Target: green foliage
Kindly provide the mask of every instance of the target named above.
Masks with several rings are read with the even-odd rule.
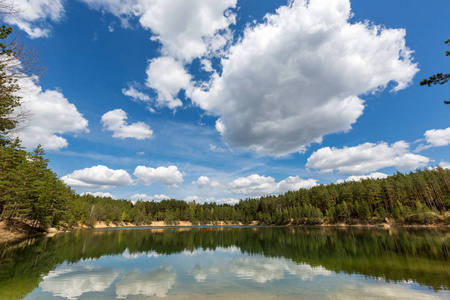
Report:
[[[68,203],[74,195],[71,189],[58,179],[55,173],[47,167],[48,160],[44,158],[44,150],[39,146],[31,153],[27,152],[21,148],[18,139],[11,143],[0,146],[0,220],[5,219],[21,219],[29,222],[33,228],[44,229],[50,226],[55,226],[62,222],[67,222],[71,216],[67,216]],[[73,218],[70,218],[71,223],[74,223]]]
[[[450,74],[449,74],[438,73],[431,76],[427,79],[423,79],[420,83],[421,86],[426,85],[429,87],[432,85],[440,84],[441,85],[447,83],[450,79]],[[445,44],[448,44],[450,47],[450,39],[449,39],[445,41]],[[450,56],[450,51],[445,51],[445,55],[448,56]],[[450,104],[450,101],[444,101],[445,104]]]
[[[20,105],[20,98],[14,93],[19,90],[19,86],[16,83],[16,78],[11,75],[9,63],[16,55],[16,53],[12,47],[11,44],[6,42],[12,32],[12,27],[8,27],[5,25],[0,26],[0,143],[5,144],[8,140],[7,134],[14,129],[19,121],[18,119],[12,116],[14,109]]]

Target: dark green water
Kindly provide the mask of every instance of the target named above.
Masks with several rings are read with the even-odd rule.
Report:
[[[152,229],[144,228],[87,230],[30,239],[14,246],[0,245],[0,299],[145,299],[163,297],[170,299],[391,299],[450,299],[450,231],[433,229],[419,230],[394,230],[355,228],[304,228],[290,227],[274,228],[254,227],[248,228],[225,227],[221,228],[167,228]]]

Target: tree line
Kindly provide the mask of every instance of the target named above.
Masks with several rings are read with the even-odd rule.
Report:
[[[234,205],[227,204],[186,202],[181,200],[171,199],[158,202],[138,201],[134,204],[127,200],[117,200],[89,195],[80,196],[74,195],[69,206],[70,224],[75,224],[78,219],[89,226],[101,221],[108,223],[113,222],[130,222],[138,225],[147,224],[156,221],[163,221],[167,224],[175,225],[182,221],[188,221],[195,225],[224,223],[235,224],[240,223],[246,225],[256,223],[260,225],[310,225],[343,223],[350,224],[374,224],[388,221],[400,224],[430,224],[438,222],[450,223],[448,212],[450,205],[450,170],[438,167],[434,169],[417,170],[408,174],[398,173],[384,179],[368,179],[337,184],[320,185],[307,189],[302,189],[275,196],[265,196],[258,199],[245,199]]]

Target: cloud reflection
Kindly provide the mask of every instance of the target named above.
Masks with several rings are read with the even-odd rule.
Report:
[[[396,300],[408,300],[412,299],[431,300],[448,299],[449,293],[441,295],[436,294],[432,295],[422,291],[411,289],[409,286],[401,285],[369,284],[365,283],[364,284],[352,285],[344,285],[341,290],[333,292],[329,294],[329,299],[336,300],[353,299],[366,300],[373,299]]]
[[[136,269],[124,275],[122,280],[116,284],[116,294],[117,298],[122,299],[127,298],[128,295],[136,295],[151,296],[155,295],[158,297],[166,297],[168,292],[174,285],[177,277],[176,273],[171,270],[171,267],[161,267],[157,270],[146,274],[140,270]]]
[[[313,280],[315,276],[328,276],[333,273],[321,267],[312,267],[306,264],[297,264],[294,262],[289,260],[278,258],[269,258],[260,256],[262,257],[250,257],[240,258],[234,261],[234,264],[230,267],[230,271],[235,274],[238,278],[252,280],[259,283],[264,283],[268,281],[283,279],[284,277],[284,273],[287,272],[300,278],[303,280]]]
[[[42,291],[47,292],[51,292],[54,296],[58,296],[69,299],[76,299],[83,294],[89,292],[101,292],[107,289],[113,282],[119,274],[119,272],[112,268],[108,268],[102,269],[101,267],[90,265],[76,265],[72,266],[67,266],[59,268],[53,271],[50,271],[48,275],[43,277],[43,281],[41,285]]]

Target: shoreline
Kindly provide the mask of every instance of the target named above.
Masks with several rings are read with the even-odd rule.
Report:
[[[348,224],[344,223],[330,224],[306,225],[295,225],[291,224],[283,225],[259,225],[257,221],[254,221],[250,224],[232,223],[221,221],[216,223],[202,224],[195,225],[188,221],[179,221],[178,224],[167,224],[163,221],[155,221],[150,224],[142,224],[138,225],[134,223],[126,222],[120,222],[116,224],[112,223],[108,225],[104,222],[98,222],[92,226],[81,225],[69,229],[59,230],[55,228],[50,228],[43,232],[28,233],[16,228],[8,228],[3,220],[0,224],[0,244],[10,243],[31,237],[45,235],[50,237],[60,233],[64,233],[78,230],[91,229],[127,228],[138,227],[156,228],[159,227],[177,227],[181,228],[198,227],[224,227],[229,226],[252,227],[319,227],[352,228],[366,228],[387,229],[406,228],[417,229],[421,228],[448,229],[450,228],[450,224],[391,224],[387,223],[367,224]]]

